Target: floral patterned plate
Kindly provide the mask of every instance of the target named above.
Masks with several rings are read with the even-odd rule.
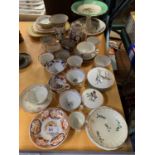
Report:
[[[53,149],[57,147],[63,143],[67,136],[70,128],[68,120],[68,118],[65,112],[59,108],[50,108],[38,114],[32,121],[30,127],[30,137],[33,143],[38,147],[42,149]]]
[[[95,89],[86,89],[82,94],[82,101],[84,105],[88,108],[92,109],[96,108],[100,106],[104,103],[104,99],[102,94],[97,90]]]
[[[92,69],[88,72],[87,77],[89,84],[95,88],[100,89],[105,89],[111,87],[114,83],[115,79],[113,73],[107,69],[100,67],[96,67]]]
[[[105,106],[102,106],[90,112],[87,119],[86,124],[86,131],[89,138],[96,146],[105,150],[114,150],[120,147],[125,141],[127,137],[128,133],[128,128],[125,120],[122,115],[113,109]]]

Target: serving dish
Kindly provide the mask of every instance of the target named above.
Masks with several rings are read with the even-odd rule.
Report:
[[[30,112],[39,112],[47,108],[52,101],[53,97],[53,95],[51,91],[50,92],[46,85],[40,84],[36,84],[34,85],[33,85],[29,87],[28,87],[21,93],[20,98],[20,103],[24,109],[25,111]]]
[[[104,107],[100,107],[90,112],[87,119],[86,128],[86,132],[90,140],[98,147],[105,150],[114,150],[119,148],[125,141],[127,137],[128,133],[128,128],[125,120],[122,115],[115,110],[109,107],[103,106]]]
[[[99,89],[105,89],[110,87],[114,84],[115,80],[113,73],[107,69],[100,67],[96,67],[92,69],[88,72],[87,77],[89,84],[93,87]]]
[[[77,91],[73,89],[69,90],[67,90],[60,94],[59,101],[59,105],[60,103],[61,108],[67,111],[72,111],[76,109],[80,106],[81,102],[81,97],[78,91]]]
[[[44,149],[53,149],[57,147],[62,144],[67,137],[70,128],[69,125],[68,118],[65,112],[59,108],[50,108],[38,114],[32,121],[30,125],[30,137],[34,145],[39,148]]]
[[[104,98],[103,96],[98,90],[89,88],[85,90],[84,90],[82,94],[82,101],[85,106],[90,109],[94,109],[99,107],[100,106],[104,104]]]

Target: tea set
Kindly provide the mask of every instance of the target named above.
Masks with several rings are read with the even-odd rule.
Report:
[[[108,56],[104,56],[98,55],[99,49],[96,48],[100,44],[100,40],[96,36],[87,37],[88,34],[93,32],[86,32],[83,24],[78,21],[72,23],[70,28],[66,31],[64,27],[68,20],[68,16],[64,14],[56,14],[52,16],[46,15],[39,17],[33,25],[34,29],[38,30],[38,33],[47,33],[48,35],[43,36],[40,40],[42,45],[43,53],[39,55],[38,60],[42,66],[51,76],[47,84],[36,84],[25,89],[20,96],[20,103],[25,111],[39,114],[32,120],[30,127],[30,137],[35,146],[44,149],[52,149],[57,147],[63,143],[69,133],[70,127],[74,130],[80,132],[84,127],[89,138],[96,146],[105,150],[114,150],[120,147],[124,142],[126,140],[128,131],[126,123],[123,117],[115,110],[106,106],[103,106],[105,102],[102,92],[114,85],[115,81],[113,73],[106,67],[110,65],[111,62]],[[105,13],[104,12],[106,7],[99,1],[94,1],[91,5],[89,1],[85,4],[80,1],[74,3],[71,8],[73,12],[86,16],[90,15],[93,16]],[[90,69],[86,75],[85,71],[81,68],[86,61],[94,61],[94,68]],[[47,108],[52,102],[55,92],[59,96],[57,108]],[[86,81],[88,81],[89,87],[80,92],[78,88],[85,85]],[[87,117],[83,110],[87,109],[90,111]],[[83,106],[82,111],[79,107]]]

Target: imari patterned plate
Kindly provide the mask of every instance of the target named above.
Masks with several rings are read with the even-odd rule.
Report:
[[[68,118],[65,112],[59,108],[50,108],[42,112],[35,117],[31,123],[30,128],[30,137],[33,143],[38,147],[42,149],[53,149],[57,147],[63,143],[67,136],[70,128],[69,125]]]
[[[125,120],[122,115],[113,109],[105,106],[102,106],[92,111],[88,116],[86,123],[86,131],[88,136],[93,143],[100,148],[104,149],[105,150],[114,150],[120,147],[125,141],[127,137],[128,133],[128,128]]]

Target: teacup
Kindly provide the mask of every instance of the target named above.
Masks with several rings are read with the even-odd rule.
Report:
[[[98,51],[93,43],[86,41],[82,41],[84,42],[79,43],[76,48],[76,52],[83,57],[84,60],[88,60],[94,58],[96,55]]]
[[[81,67],[82,63],[83,63],[83,59],[79,56],[75,55],[71,56],[67,59],[68,66],[69,65],[71,67]]]
[[[84,126],[85,122],[85,116],[82,112],[78,111],[74,111],[76,112],[72,112],[69,116],[69,123],[72,128],[78,131]]]
[[[40,54],[38,58],[40,62],[43,66],[46,66],[46,64],[54,59],[54,57],[52,53],[48,52]]]
[[[56,60],[53,60],[47,63],[46,65],[46,69],[49,73],[56,74],[60,73],[61,72],[65,69],[66,65],[66,64],[63,60],[59,59],[54,59]]]
[[[66,74],[66,78],[72,85],[77,86],[75,85],[80,85],[84,82],[85,78],[85,74],[81,69],[73,68],[75,69],[70,69]]]
[[[68,89],[70,89],[70,86],[67,82],[64,76],[62,75],[56,75],[51,78],[50,79],[48,83],[50,89],[57,92],[58,93],[60,93]]]
[[[49,15],[41,15],[43,16],[39,16],[36,20],[36,23],[42,27],[42,28],[47,29],[52,27],[52,25],[51,16]]]

